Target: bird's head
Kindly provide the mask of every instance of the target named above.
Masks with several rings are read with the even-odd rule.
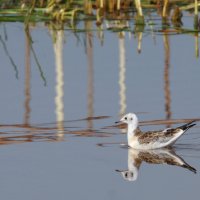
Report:
[[[119,123],[120,122],[128,124],[133,124],[137,125],[138,124],[138,120],[137,116],[133,113],[129,113],[125,115],[120,119]]]

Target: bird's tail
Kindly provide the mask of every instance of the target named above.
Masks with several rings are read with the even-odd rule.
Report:
[[[191,171],[196,174],[197,172],[197,170],[193,167],[186,163],[182,165],[182,167],[187,169]]]
[[[195,120],[192,121],[177,128],[184,130],[182,131],[185,131],[192,127],[196,125],[195,123],[194,125]]]

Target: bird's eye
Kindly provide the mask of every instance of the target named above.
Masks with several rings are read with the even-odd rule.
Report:
[[[127,120],[127,117],[125,117],[125,120]]]

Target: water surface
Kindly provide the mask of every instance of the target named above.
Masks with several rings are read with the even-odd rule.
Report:
[[[149,26],[145,27],[146,32],[126,32],[116,33],[105,29],[99,39],[98,31],[92,31],[75,33],[69,30],[53,30],[41,24],[29,27],[29,34],[24,31],[24,25],[20,23],[2,23],[0,27],[1,42],[0,51],[1,66],[0,71],[0,87],[1,95],[0,108],[1,112],[0,147],[0,158],[1,162],[0,173],[0,191],[3,199],[84,199],[145,199],[149,198],[160,199],[196,199],[200,195],[198,187],[200,183],[199,170],[200,163],[199,154],[200,150],[199,123],[185,134],[174,148],[175,153],[187,163],[197,170],[197,175],[186,168],[164,164],[150,164],[144,161],[140,166],[137,179],[133,181],[125,181],[117,170],[128,170],[128,148],[121,144],[126,144],[126,130],[113,126],[115,121],[119,119],[121,115],[127,112],[137,112],[143,130],[153,130],[176,126],[177,124],[200,118],[199,111],[200,93],[199,95],[200,78],[199,56],[197,58],[198,35],[192,34],[172,34],[148,31]],[[192,19],[186,16],[184,25],[188,27]]]

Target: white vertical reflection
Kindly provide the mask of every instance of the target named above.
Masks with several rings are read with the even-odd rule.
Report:
[[[125,41],[124,37],[120,37],[119,40],[119,91],[120,103],[119,101],[120,106],[120,110],[119,112],[120,116],[124,114],[125,114],[126,110],[126,93],[125,76],[126,69],[125,66]]]
[[[57,124],[57,128],[58,132],[57,137],[58,135],[59,139],[63,139],[64,133],[64,106],[63,99],[64,93],[63,89],[64,83],[63,61],[63,44],[64,34],[63,30],[59,30],[55,32],[55,39],[56,37],[54,44],[55,60],[56,78],[56,88],[55,86],[56,94],[55,99],[56,111],[55,109]]]

